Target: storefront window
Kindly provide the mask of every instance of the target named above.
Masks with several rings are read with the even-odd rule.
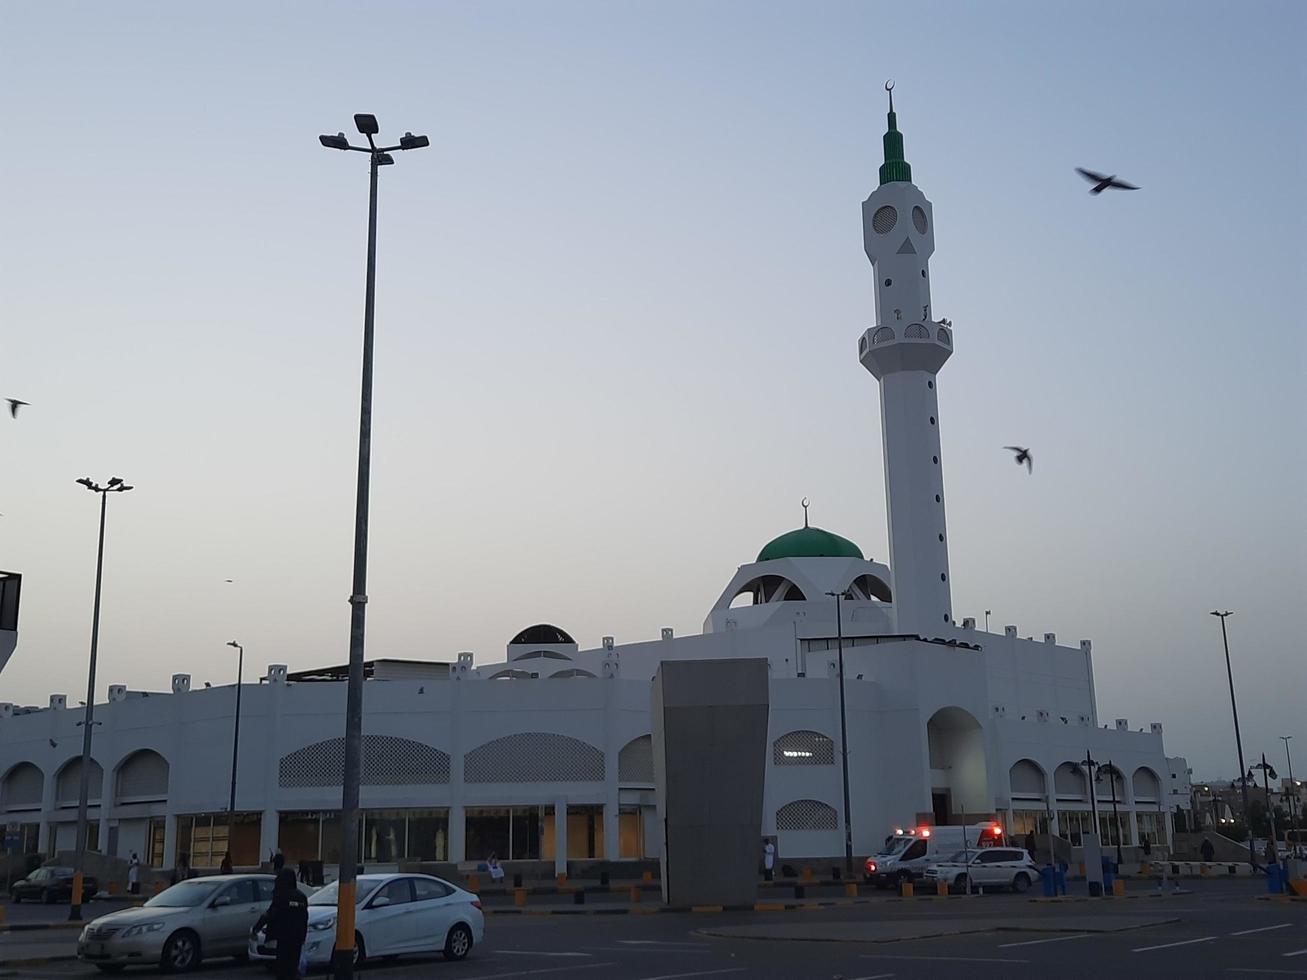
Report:
[[[412,860],[433,861],[448,861],[448,811],[443,809],[407,810],[407,857]]]
[[[164,857],[166,826],[166,818],[156,817],[149,820],[147,853],[146,858],[148,866],[154,868],[164,868]]]
[[[1049,818],[1046,811],[1040,810],[1014,810],[1012,827],[1008,829],[1009,839],[1014,843],[1019,845],[1026,834],[1032,832],[1039,835],[1048,833]]]
[[[1153,846],[1163,845],[1167,843],[1165,831],[1166,824],[1164,815],[1159,812],[1137,812],[1136,818],[1141,844],[1145,835]]]
[[[539,859],[541,855],[541,841],[545,830],[544,807],[490,807],[470,808],[466,810],[465,852],[468,860],[484,860],[493,853],[503,860]],[[549,808],[548,824],[552,827],[552,808]]]
[[[210,869],[219,867],[229,851],[234,865],[252,866],[260,863],[259,849],[261,814],[254,812],[233,814],[202,814],[182,815],[177,818],[178,834],[177,857],[187,856],[192,869]],[[162,861],[162,841],[158,845],[160,863]],[[151,844],[153,849],[154,833],[152,829]]]
[[[644,857],[644,846],[643,819],[640,807],[636,806],[624,806],[619,809],[619,836],[620,846],[619,857],[626,859],[637,859]]]

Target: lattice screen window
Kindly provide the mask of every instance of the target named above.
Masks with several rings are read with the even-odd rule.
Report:
[[[653,784],[655,781],[651,735],[643,735],[628,742],[619,752],[619,782]]]
[[[905,331],[904,336],[909,339],[921,339],[926,340],[930,339],[930,335],[929,331],[923,324],[917,323],[913,323],[908,326]]]
[[[829,737],[815,731],[799,730],[787,733],[777,738],[773,744],[773,763],[778,766],[834,765],[833,741]]]
[[[778,831],[824,831],[835,830],[839,827],[836,810],[824,802],[808,799],[789,802],[776,811],[776,825]]]
[[[466,754],[464,761],[464,779],[466,783],[602,782],[605,774],[604,756],[600,750],[575,738],[551,733],[529,732],[500,737],[477,748]]]
[[[81,759],[77,758],[72,761],[59,773],[56,783],[56,800],[58,805],[76,805],[79,800],[80,787]],[[90,773],[88,787],[88,800],[99,801],[102,795],[103,770],[100,764],[92,758],[90,765]]]
[[[362,785],[428,785],[447,784],[450,778],[451,760],[448,754],[431,746],[408,739],[385,735],[364,735],[362,747]],[[279,766],[279,785],[284,788],[323,787],[341,786],[343,779],[344,755],[344,738],[334,738],[310,745],[282,757]]]
[[[24,807],[38,807],[42,804],[44,775],[38,767],[30,763],[20,763],[9,771],[0,787],[0,808],[9,809]]]
[[[149,799],[162,800],[168,798],[169,768],[167,761],[155,751],[142,750],[133,754],[119,767],[116,786],[116,801]]]

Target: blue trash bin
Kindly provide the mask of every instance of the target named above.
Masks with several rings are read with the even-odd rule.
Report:
[[[1055,889],[1058,894],[1063,895],[1067,895],[1067,865],[1061,864],[1056,869],[1054,873]]]
[[[1115,875],[1115,865],[1109,857],[1103,856],[1101,860],[1102,876],[1102,892],[1099,894],[1111,894]]]
[[[1283,880],[1280,865],[1273,863],[1267,865],[1266,869],[1267,875],[1267,891],[1275,895],[1283,891]]]
[[[1041,871],[1042,888],[1044,897],[1054,897],[1056,893],[1056,873],[1054,869],[1051,865],[1046,865]]]

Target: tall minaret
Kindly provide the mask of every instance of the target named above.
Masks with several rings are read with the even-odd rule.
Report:
[[[952,352],[952,325],[932,317],[927,260],[934,251],[933,207],[911,180],[911,168],[904,158],[902,134],[897,130],[891,84],[888,128],[883,138],[885,163],[879,169],[879,186],[863,204],[864,243],[876,277],[876,322],[859,340],[859,361],[879,380],[893,598],[898,631],[930,633],[952,623],[936,375]]]

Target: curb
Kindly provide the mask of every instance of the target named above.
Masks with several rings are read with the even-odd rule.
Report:
[[[1276,895],[1266,894],[1268,895],[1256,896],[1255,900],[1259,901],[1280,903],[1299,902],[1307,902],[1307,896],[1289,895]]]
[[[60,955],[6,959],[0,959],[0,970],[7,970],[11,968],[44,966],[52,963],[74,961],[78,958],[75,954],[58,954]]]
[[[1069,895],[1049,897],[1035,897],[1027,900],[1036,903],[1061,903],[1094,902],[1105,900],[1152,899],[1160,899],[1194,894],[1194,890],[1186,889],[1182,889],[1164,893],[1154,892],[1142,892],[1120,896],[1112,895],[1093,896],[1081,895]]]
[[[1161,921],[1099,930],[1074,929],[1055,925],[1025,924],[999,925],[983,924],[936,931],[908,937],[874,938],[834,938],[827,936],[784,937],[768,936],[746,936],[726,935],[707,928],[695,929],[692,934],[708,937],[768,942],[817,942],[847,944],[882,945],[923,940],[988,933],[1085,933],[1089,935],[1107,935],[1119,932],[1134,931],[1179,922],[1179,918],[1169,918]]]
[[[669,906],[654,905],[613,908],[591,908],[571,906],[563,906],[556,908],[499,908],[487,907],[482,910],[484,915],[547,916],[641,915],[662,914],[715,914],[725,912],[758,912],[797,911],[868,904],[872,899],[844,899],[801,903],[795,902],[760,902],[738,905]]]
[[[87,922],[67,922],[41,923],[13,923],[0,925],[0,933],[37,931],[48,930],[76,930],[84,927]]]

